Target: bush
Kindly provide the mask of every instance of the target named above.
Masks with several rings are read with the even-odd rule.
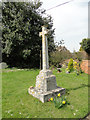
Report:
[[[83,72],[80,67],[80,63],[74,62],[73,65],[74,71],[75,71],[77,75],[84,73]]]
[[[50,54],[50,62],[51,64],[56,66],[59,65],[60,62],[62,64],[64,60],[71,58],[72,54],[68,51],[61,50],[63,51],[55,51]]]
[[[73,59],[71,58],[68,64],[68,70],[71,72],[73,69]]]
[[[80,51],[78,52],[74,52],[73,55],[73,59],[79,59],[77,60],[82,61],[84,59],[88,59],[88,56],[86,52],[84,51]]]

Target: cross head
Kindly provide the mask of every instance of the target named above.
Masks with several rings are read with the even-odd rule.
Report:
[[[42,26],[42,32],[39,32],[39,36],[43,36],[47,34],[48,32],[48,30],[44,27],[46,26]]]

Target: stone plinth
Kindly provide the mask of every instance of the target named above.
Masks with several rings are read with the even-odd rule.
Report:
[[[56,79],[55,75],[53,75],[51,70],[41,70],[39,74],[36,78],[36,84],[34,89],[33,87],[28,89],[29,94],[30,94],[35,97],[37,98],[44,103],[44,102],[48,101],[49,98],[53,97],[59,93],[64,94],[65,93],[65,89],[60,87],[57,87],[56,80]]]
[[[52,76],[52,71],[50,70],[41,70],[39,74],[36,78],[36,87],[34,87],[38,90],[45,92],[52,90],[57,88],[56,79],[56,78],[53,74]]]

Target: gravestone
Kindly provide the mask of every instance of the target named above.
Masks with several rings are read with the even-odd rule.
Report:
[[[8,66],[5,62],[1,62],[3,63],[0,63],[0,69],[4,69],[8,67]]]
[[[39,33],[39,36],[42,36],[42,62],[43,60],[42,68],[43,68],[40,72],[38,76],[36,78],[36,83],[35,87],[30,87],[28,90],[29,94],[37,98],[44,103],[45,102],[49,100],[50,98],[55,96],[59,93],[61,93],[61,95],[65,93],[65,89],[57,86],[56,79],[55,75],[53,75],[51,70],[49,70],[48,54],[48,47],[47,36],[46,36],[48,32],[48,30],[44,27],[46,26],[42,26],[42,32]]]

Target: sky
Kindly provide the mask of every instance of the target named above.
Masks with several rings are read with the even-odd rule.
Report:
[[[46,13],[52,16],[53,20],[53,28],[55,28],[55,33],[54,42],[58,42],[63,39],[64,41],[64,47],[65,45],[67,49],[71,51],[69,52],[78,51],[80,48],[80,43],[84,38],[88,38],[88,3],[90,0],[72,0],[71,2],[61,6],[55,8],[50,10],[47,9],[49,9],[60,4],[71,0],[39,0],[43,2],[42,7],[43,8],[46,10],[47,10]]]

